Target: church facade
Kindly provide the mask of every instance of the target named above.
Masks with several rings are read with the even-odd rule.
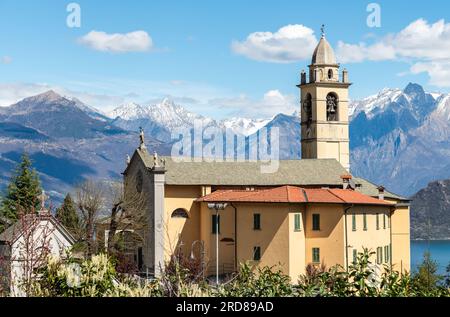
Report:
[[[157,274],[176,252],[201,261],[207,275],[231,273],[238,270],[240,263],[246,262],[256,266],[276,266],[296,281],[309,264],[330,266],[339,265],[347,269],[365,247],[374,251],[373,262],[380,267],[388,265],[401,272],[410,270],[409,201],[368,181],[351,175],[349,162],[348,73],[337,64],[332,48],[323,35],[313,55],[308,75],[302,70],[300,83],[302,160],[280,160],[278,171],[270,174],[261,173],[261,163],[256,161],[215,162],[181,161],[149,154],[141,136],[141,144],[132,156],[124,173],[126,192],[144,193],[147,200],[148,226],[144,234],[143,265]]]

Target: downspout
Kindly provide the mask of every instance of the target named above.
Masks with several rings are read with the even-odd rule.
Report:
[[[231,205],[234,209],[234,230],[235,234],[234,239],[234,254],[235,264],[234,262],[236,272],[238,271],[238,267],[237,250],[237,207],[231,203],[230,202],[230,207]]]
[[[393,267],[392,256],[393,252],[392,251],[392,215],[395,209],[391,207],[390,209],[390,213],[388,221],[390,232],[390,241],[389,252],[390,266],[391,272]]]
[[[348,271],[348,240],[347,223],[347,214],[348,210],[349,210],[355,206],[352,203],[350,206],[344,209],[345,220],[344,221],[345,239],[345,245],[346,263],[346,271]]]

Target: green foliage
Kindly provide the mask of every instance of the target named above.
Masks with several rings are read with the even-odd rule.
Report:
[[[443,293],[448,293],[448,289],[444,285],[444,276],[437,274],[438,268],[437,262],[432,259],[430,252],[425,252],[423,256],[423,262],[419,266],[417,271],[412,276],[412,283],[417,296],[438,296]]]
[[[269,297],[292,296],[295,294],[295,289],[290,282],[290,277],[282,273],[282,271],[278,270],[274,267],[267,267],[259,268],[255,271],[247,264],[241,265],[239,273],[229,282],[219,287],[217,291],[213,294],[216,296],[235,297]]]
[[[50,257],[46,266],[41,269],[33,287],[36,296],[62,297],[96,297],[103,296],[114,288],[115,271],[113,266],[106,255],[98,255],[86,260],[79,264],[76,261],[70,260],[66,263],[56,258]]]
[[[20,212],[28,213],[39,209],[39,201],[37,197],[42,193],[39,179],[37,173],[32,167],[31,161],[28,155],[24,153],[20,162],[13,173],[11,180],[7,188],[5,197],[2,202],[2,216],[13,221],[17,220]]]
[[[448,264],[446,268],[446,274],[445,281],[445,285],[450,288],[450,264]]]
[[[76,210],[75,204],[70,194],[67,194],[62,204],[56,211],[56,217],[76,238],[80,233],[81,223]]]
[[[194,278],[189,268],[184,265],[184,261],[179,261],[175,257],[165,269],[162,276],[150,282],[132,278],[117,273],[111,260],[105,255],[96,256],[79,264],[73,260],[65,261],[50,259],[46,267],[41,269],[33,286],[35,296],[151,296],[180,297],[187,296],[268,297],[289,296],[308,297],[312,296],[335,297],[401,297],[424,296],[450,296],[449,289],[439,285],[428,288],[418,285],[417,281],[408,274],[394,271],[387,265],[380,270],[375,269],[370,260],[372,252],[365,250],[358,255],[356,263],[350,265],[348,271],[338,265],[328,269],[323,266],[308,266],[306,274],[299,277],[298,283],[294,285],[289,277],[278,267],[270,267],[256,268],[246,264],[241,265],[239,272],[228,281],[218,287],[208,284],[205,279]]]

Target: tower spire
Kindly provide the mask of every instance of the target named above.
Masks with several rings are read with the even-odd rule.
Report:
[[[322,24],[321,27],[321,38],[325,38],[325,24]]]

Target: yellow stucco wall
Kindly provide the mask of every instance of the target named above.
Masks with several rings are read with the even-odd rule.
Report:
[[[396,207],[392,214],[391,218],[392,234],[392,251],[393,265],[395,270],[402,272],[406,271],[410,271],[411,267],[410,266],[410,211],[408,206],[404,206],[402,207]]]
[[[306,263],[306,255],[305,220],[305,211],[304,206],[297,206],[299,207],[292,206],[289,215],[289,273],[292,282],[296,283],[299,276],[305,273]],[[295,214],[300,214],[300,218],[301,222],[299,231],[295,231]]]
[[[357,250],[358,253],[362,253],[364,248],[377,253],[377,248],[382,247],[382,264],[390,264],[390,259],[387,263],[385,260],[385,247],[391,245],[389,219],[390,207],[378,206],[366,206],[365,205],[352,207],[347,213],[348,256],[348,265],[351,265],[353,260],[353,250]],[[376,253],[370,259],[374,265],[376,262]],[[364,230],[364,213],[366,216],[367,230]],[[353,230],[353,215],[355,215],[356,225],[355,230]],[[378,213],[379,224],[378,231],[377,228],[377,215]]]
[[[256,266],[277,266],[295,282],[300,274],[304,274],[306,265],[312,262],[312,248],[320,248],[320,260],[328,267],[338,264],[346,268],[344,205],[334,204],[281,204],[271,203],[263,204],[235,203],[237,210],[237,219],[235,219],[235,209],[230,205],[220,213],[219,256],[219,273],[226,273],[235,270],[235,239],[237,239],[237,263],[248,262]],[[190,255],[192,243],[197,240],[204,240],[205,252],[205,261],[208,265],[207,274],[215,275],[216,237],[212,232],[212,215],[216,213],[209,209],[206,203],[196,203],[195,199],[210,191],[210,187],[196,186],[166,186],[165,195],[165,208],[167,223],[166,255],[168,260],[170,255],[182,243],[181,248],[186,255]],[[376,247],[382,247],[384,261],[384,247],[390,244],[390,230],[392,229],[392,260],[395,269],[409,269],[410,262],[409,247],[409,211],[407,207],[397,208],[390,221],[392,228],[388,226],[389,222],[386,220],[386,229],[383,228],[383,213],[389,214],[391,207],[357,206],[349,210],[347,217],[348,260],[349,266],[353,258],[352,249],[356,249],[361,253],[363,246],[376,252]],[[171,218],[171,213],[178,208],[185,208],[189,213],[189,219]],[[261,230],[253,230],[253,213],[261,214]],[[312,230],[312,214],[320,214],[320,231]],[[297,232],[294,228],[294,213],[301,213],[301,230]],[[261,247],[261,261],[253,262],[253,249],[256,245]],[[352,231],[352,213],[356,213],[357,231]],[[367,231],[363,230],[363,213],[367,214]],[[380,229],[376,231],[376,216],[379,212]],[[234,228],[237,220],[237,234]],[[195,248],[196,256],[200,252]]]
[[[171,186],[165,185],[165,201],[164,205],[166,222],[165,227],[166,236],[165,237],[165,248],[166,260],[168,260],[175,250],[182,248],[181,249],[184,254],[189,256],[191,252],[191,247],[193,242],[200,239],[200,211],[199,204],[194,201],[201,196],[203,188],[200,186]],[[189,218],[172,218],[171,216],[174,210],[179,208],[185,209],[189,213]]]
[[[344,266],[344,233],[343,210],[342,205],[322,204],[311,204],[306,207],[305,233],[306,235],[306,264],[313,263],[312,253],[313,248],[320,248],[320,260],[328,267],[338,264]],[[313,231],[313,214],[320,214],[320,231]]]
[[[278,266],[285,274],[289,274],[289,206],[286,204],[240,204],[238,208],[238,261],[242,263],[248,261],[261,267],[266,266]],[[261,213],[261,230],[253,230],[253,213]],[[253,248],[256,246],[261,247],[261,260],[257,263],[253,263]]]

